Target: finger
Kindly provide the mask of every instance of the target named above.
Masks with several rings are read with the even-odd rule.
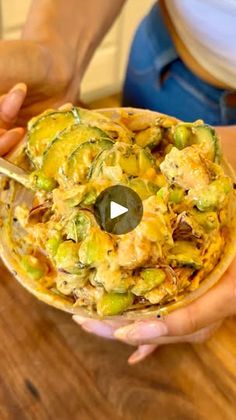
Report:
[[[67,103],[63,105],[58,108],[60,110],[67,111],[68,109],[68,111],[72,109],[73,105],[72,103]]]
[[[9,131],[4,131],[0,138],[0,156],[4,156],[6,154],[15,146],[21,141],[25,133],[25,131],[23,128],[19,127],[17,128],[15,128]],[[0,132],[0,134],[2,130],[1,128]]]
[[[137,364],[138,363],[145,359],[147,357],[154,352],[157,347],[157,345],[147,344],[148,345],[143,345],[139,346],[137,350],[128,358],[128,363],[131,365]]]
[[[203,342],[210,338],[214,333],[220,326],[223,322],[215,323],[208,327],[200,330],[193,334],[188,335],[184,336],[166,337],[161,337],[156,340],[156,344],[140,345],[136,351],[128,358],[128,363],[133,365],[143,360],[152,353],[153,353],[158,346],[166,344],[171,344],[181,342]]]
[[[4,123],[10,124],[14,122],[17,117],[17,116],[26,96],[27,91],[27,87],[24,83],[20,83],[16,85],[15,85],[11,91],[3,97],[3,98],[0,105],[0,116]]]
[[[106,321],[96,320],[75,315],[72,318],[75,322],[81,326],[84,330],[90,333],[103,337],[111,339],[114,339],[114,331],[118,328],[122,326],[127,325],[127,321],[124,320],[120,321]]]
[[[166,317],[163,321],[154,319],[149,321],[141,321],[128,326],[123,327],[117,330],[114,334],[116,338],[134,345],[145,343],[151,343],[160,336],[179,336],[190,334],[211,324],[220,320],[229,315],[232,315],[236,310],[236,259],[233,263],[220,282],[200,298],[187,306],[175,311]]]

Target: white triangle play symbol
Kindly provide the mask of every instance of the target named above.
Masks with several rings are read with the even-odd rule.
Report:
[[[128,212],[129,211],[128,208],[125,207],[113,201],[111,201],[110,204],[110,218],[113,219],[119,216]]]

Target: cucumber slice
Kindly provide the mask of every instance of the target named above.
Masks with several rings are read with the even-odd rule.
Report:
[[[168,262],[172,267],[185,266],[191,267],[195,269],[199,269],[202,267],[203,263],[201,254],[199,249],[197,249],[196,245],[193,243],[186,241],[176,241],[173,247],[173,248],[170,249],[168,258]]]
[[[42,161],[42,157],[44,152],[47,147],[53,140],[57,135],[65,129],[75,124],[80,122],[80,118],[75,107],[70,111],[50,111],[43,114],[32,123],[30,122],[28,127],[29,131],[27,138],[27,152],[30,159],[34,164],[38,167]]]
[[[155,168],[155,163],[154,159],[152,155],[148,149],[143,149],[136,145],[131,145],[123,143],[115,143],[112,149],[107,151],[100,153],[94,161],[90,171],[89,176],[91,178],[99,177],[101,175],[106,178],[107,174],[108,174],[107,169],[112,167],[117,169],[122,177],[122,173],[129,177],[136,177],[143,176],[151,169]]]
[[[142,199],[140,200],[144,200],[151,196],[155,195],[156,194],[158,190],[158,186],[151,182],[140,178],[134,178],[129,181],[128,186],[134,190],[139,196]]]
[[[144,147],[149,147],[149,149],[153,149],[154,148],[159,144],[162,139],[163,135],[163,130],[158,126],[151,126],[145,130],[138,132],[135,137],[135,143],[141,147],[146,148]]]
[[[79,116],[81,123],[94,127],[97,127],[106,132],[110,138],[116,141],[127,143],[132,143],[133,137],[133,133],[124,125],[120,121],[119,123],[109,118],[108,117],[97,112],[81,108],[77,108],[77,112]]]
[[[84,143],[79,146],[71,155],[63,168],[63,172],[67,178],[71,180],[75,183],[79,183],[86,178],[89,170],[93,161],[100,152],[104,150],[110,149],[113,145],[113,141],[104,139],[105,140],[91,140]]]
[[[204,155],[210,160],[219,164],[221,160],[221,149],[219,139],[214,129],[210,126],[206,124],[202,124],[180,123],[175,128],[173,135],[174,145],[180,150],[186,147],[194,144],[198,144],[201,148]]]
[[[97,154],[91,165],[90,169],[87,176],[89,180],[90,179],[94,179],[99,176],[102,170],[102,167],[104,159],[105,159],[107,150],[102,150],[101,152]]]
[[[110,140],[107,135],[99,129],[95,127],[89,127],[85,125],[79,124],[80,125],[75,125],[66,130],[62,133],[51,143],[49,147],[46,151],[44,155],[43,160],[42,170],[45,175],[57,179],[58,172],[60,167],[65,164],[66,161],[73,152],[77,149],[79,145],[85,142],[99,140]]]
[[[204,153],[208,159],[217,163],[220,163],[221,159],[221,149],[218,136],[217,135],[215,131],[211,126],[207,125],[198,125],[200,126],[195,126],[193,129],[194,135],[194,139],[193,143],[197,143],[201,146]]]

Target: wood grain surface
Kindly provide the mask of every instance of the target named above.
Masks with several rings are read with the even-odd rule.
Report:
[[[117,342],[101,339],[83,332],[71,319],[69,315],[52,308],[38,301],[20,286],[0,263],[0,420],[42,420],[46,419],[69,420],[109,420],[127,419],[144,420],[154,419],[167,420],[236,420],[236,319],[228,319],[214,337],[204,344],[178,344],[159,348],[153,356],[135,367],[128,367],[126,360],[132,349],[128,346]]]

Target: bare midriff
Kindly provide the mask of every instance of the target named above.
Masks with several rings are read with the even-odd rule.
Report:
[[[230,89],[230,86],[220,81],[212,75],[198,63],[196,59],[192,55],[186,47],[184,43],[179,36],[171,19],[169,14],[164,0],[160,0],[160,5],[165,23],[167,27],[175,47],[180,57],[188,68],[197,76],[206,82],[216,87],[226,89]]]

